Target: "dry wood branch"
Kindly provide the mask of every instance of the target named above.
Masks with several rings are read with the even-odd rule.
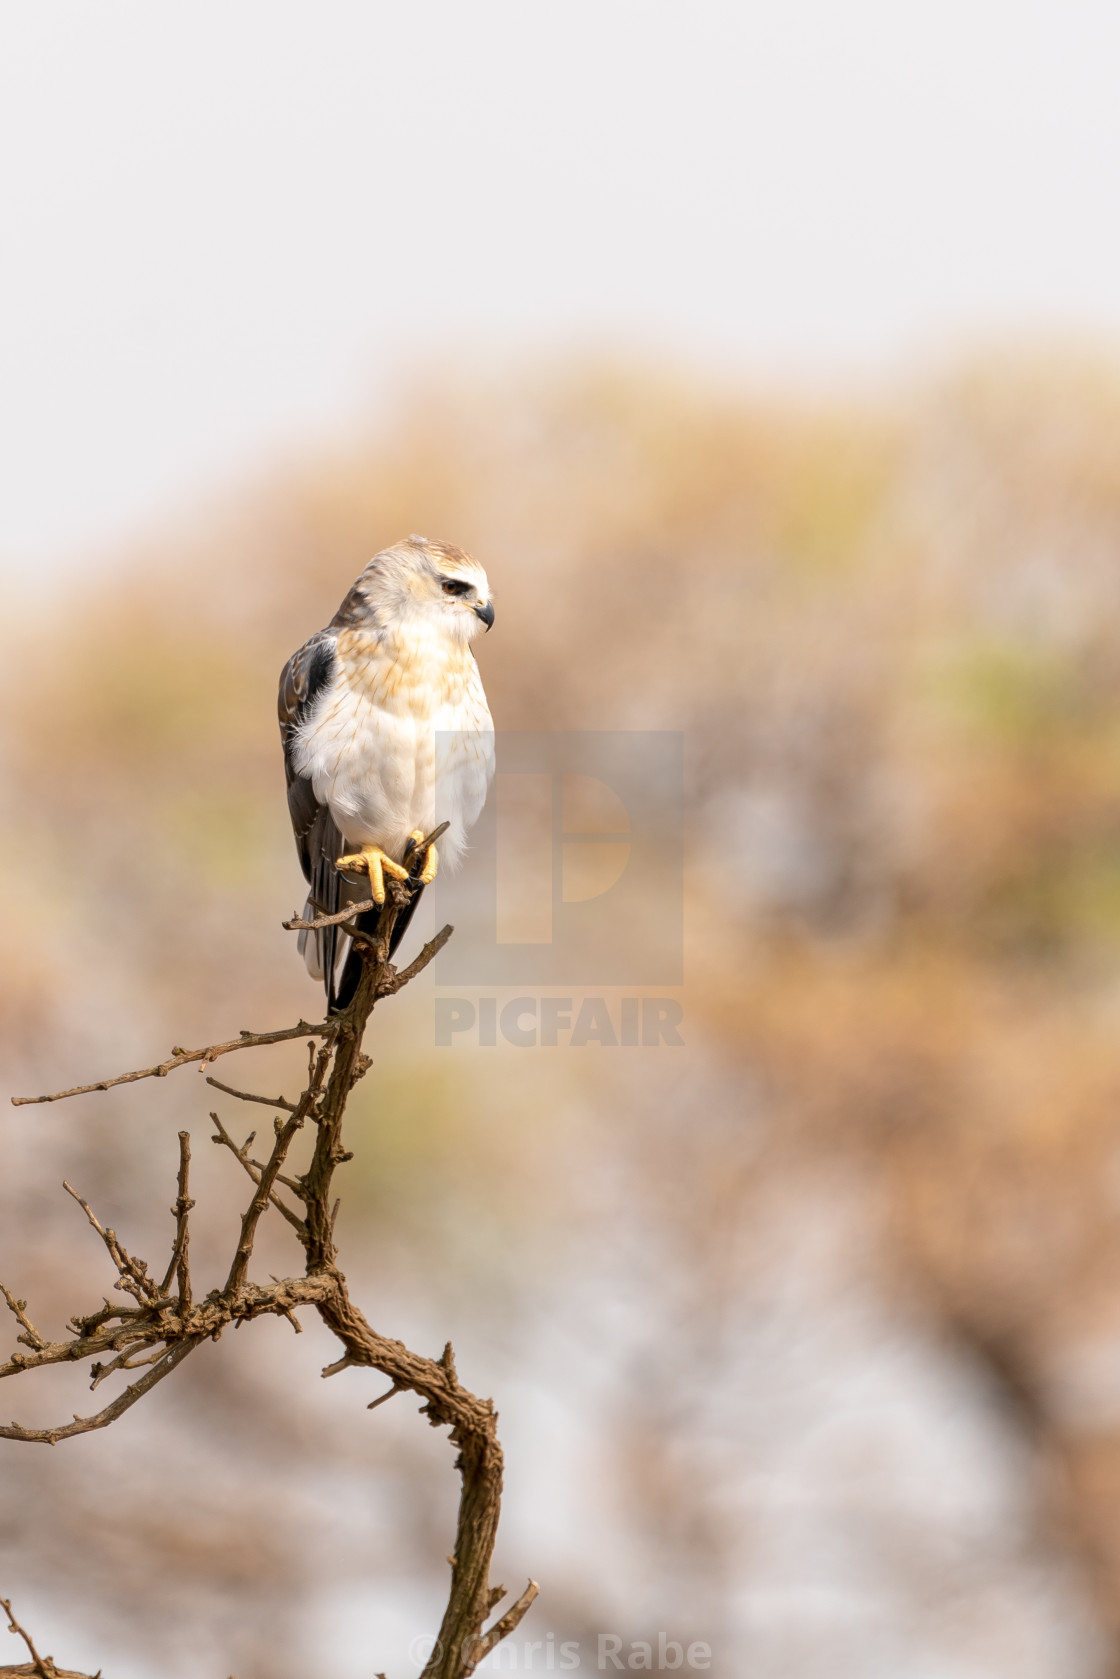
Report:
[[[249,1158],[247,1151],[255,1133],[239,1148],[224,1126],[218,1114],[211,1110],[210,1117],[218,1128],[218,1135],[211,1140],[228,1148],[242,1165],[254,1184],[260,1185],[264,1167]],[[303,1220],[281,1200],[275,1191],[268,1191],[268,1200],[284,1217],[302,1239],[306,1236],[306,1227]],[[283,1178],[277,1172],[276,1179],[297,1190],[294,1180]]]
[[[25,1305],[0,1284],[28,1352],[15,1352],[0,1369],[3,1378],[49,1364],[89,1361],[93,1387],[121,1372],[145,1370],[98,1414],[52,1428],[0,1427],[0,1438],[52,1444],[112,1423],[176,1368],[202,1342],[263,1315],[283,1316],[299,1331],[296,1308],[313,1307],[340,1343],[340,1356],[323,1375],[355,1367],[378,1371],[391,1385],[367,1407],[373,1410],[401,1391],[416,1393],[431,1426],[448,1428],[462,1482],[448,1603],[424,1679],[468,1679],[480,1661],[516,1627],[538,1593],[535,1581],[488,1630],[483,1626],[504,1592],[488,1583],[500,1509],[503,1465],[494,1406],[461,1386],[449,1344],[438,1359],[426,1358],[374,1330],[350,1298],[335,1244],[334,1171],[352,1157],[343,1142],[344,1121],[351,1090],[372,1064],[361,1048],[367,1022],[378,1000],[395,994],[429,964],[452,935],[445,926],[401,973],[388,961],[388,947],[397,917],[411,900],[412,884],[391,880],[374,930],[355,941],[363,965],[356,993],[344,1012],[321,1025],[250,1034],[198,1051],[173,1050],[172,1059],[155,1067],[29,1101],[52,1101],[167,1073],[189,1062],[207,1063],[234,1050],[309,1038],[307,1081],[297,1103],[260,1096],[208,1079],[209,1084],[233,1097],[277,1109],[272,1150],[263,1162],[249,1156],[253,1136],[239,1147],[215,1113],[216,1142],[233,1154],[254,1184],[224,1286],[195,1301],[189,1268],[190,1136],[180,1131],[174,1241],[166,1273],[158,1283],[67,1183],[114,1262],[118,1286],[131,1294],[135,1305],[112,1304],[70,1320],[71,1339],[49,1343],[31,1324]],[[272,1278],[266,1286],[250,1281],[249,1270],[260,1221],[271,1206],[281,1213],[304,1244],[305,1268],[302,1277]],[[298,1132],[308,1123],[315,1128],[311,1160],[302,1177],[286,1176],[282,1169]],[[39,1658],[27,1639],[33,1665],[0,1671],[56,1675],[49,1658]],[[282,1185],[303,1202],[302,1219],[276,1192]]]
[[[477,1664],[516,1628],[539,1593],[539,1586],[536,1581],[530,1580],[525,1591],[498,1622],[478,1639],[473,1651],[473,1660]],[[499,1601],[504,1594],[501,1588],[497,1588],[497,1597],[493,1601]]]
[[[4,1284],[0,1281],[0,1289],[9,1308],[20,1324],[23,1332],[16,1339],[36,1349],[40,1349],[47,1344],[25,1313],[27,1302],[15,1298]]]
[[[30,1635],[16,1620],[13,1614],[10,1601],[0,1598],[0,1602],[8,1617],[8,1631],[22,1639],[31,1657],[31,1661],[25,1664],[0,1666],[0,1679],[6,1679],[10,1676],[21,1675],[32,1675],[42,1679],[101,1679],[100,1672],[94,1676],[79,1674],[71,1670],[58,1669],[50,1655],[41,1658]]]
[[[15,1620],[12,1610],[10,1600],[0,1599],[0,1603],[7,1614],[9,1623],[8,1631],[22,1638],[31,1656],[33,1670],[43,1673],[47,1671],[30,1636],[20,1624]]]
[[[170,1263],[160,1288],[160,1295],[165,1294],[174,1276],[178,1273],[179,1289],[180,1320],[184,1320],[190,1313],[192,1296],[189,1266],[189,1211],[195,1204],[189,1193],[190,1144],[189,1132],[179,1131],[180,1157],[177,1198],[172,1211],[176,1219],[176,1232]]]
[[[95,1390],[101,1383],[118,1370],[132,1370],[157,1363],[164,1355],[163,1348],[158,1348],[141,1359],[135,1356],[147,1345],[142,1339],[129,1344],[108,1364],[91,1366],[91,1390]]]
[[[309,1080],[295,1112],[278,1128],[272,1154],[259,1176],[256,1192],[243,1217],[241,1234],[223,1294],[227,1298],[233,1297],[244,1282],[259,1220],[273,1196],[273,1188],[292,1142],[318,1101],[325,1077],[332,1061],[332,1043],[325,1043],[312,1056]],[[298,1221],[297,1228],[303,1230],[302,1221]]]
[[[101,1320],[93,1332],[80,1331],[71,1341],[47,1343],[30,1354],[15,1353],[0,1369],[0,1378],[17,1375],[50,1364],[85,1361],[107,1352],[117,1352],[125,1342],[142,1338],[149,1343],[165,1338],[159,1319],[160,1309],[172,1304],[172,1298],[154,1303],[147,1313],[129,1312],[110,1307],[111,1318],[99,1313]],[[113,1321],[119,1315],[120,1321]]]
[[[401,989],[420,973],[444,947],[452,935],[454,927],[447,923],[432,939],[426,943],[414,961],[399,973],[389,968],[389,972],[379,985],[378,997],[390,995]]]
[[[100,1669],[96,1675],[87,1675],[74,1670],[58,1668],[48,1657],[45,1665],[37,1665],[30,1662],[12,1666],[8,1665],[0,1666],[0,1679],[34,1679],[38,1676],[46,1675],[48,1679],[102,1679]]]
[[[199,1342],[200,1338],[192,1337],[177,1342],[163,1358],[145,1375],[94,1416],[85,1418],[75,1415],[71,1423],[54,1428],[29,1429],[13,1421],[9,1426],[0,1426],[0,1438],[53,1445],[62,1440],[106,1427],[124,1413],[184,1360]]]
[[[214,1088],[243,1101],[259,1104],[289,1112],[295,1112],[297,1106],[283,1097],[271,1098],[261,1095],[242,1091],[217,1080],[208,1075],[205,1082]]]
[[[374,1410],[389,1401],[398,1393],[405,1390],[398,1383],[394,1382],[388,1390],[367,1405],[367,1410]]]
[[[200,1071],[221,1056],[247,1048],[268,1046],[302,1037],[319,1036],[331,1037],[335,1029],[334,1020],[311,1025],[301,1020],[296,1026],[269,1033],[256,1034],[243,1030],[236,1039],[194,1050],[173,1049],[170,1059],[151,1067],[129,1072],[111,1078],[53,1093],[29,1097],[11,1097],[12,1105],[30,1105],[55,1102],[75,1096],[103,1091],[125,1084],[155,1077],[162,1078],[183,1065],[201,1062]]]
[[[307,921],[297,914],[292,919],[282,922],[283,929],[291,931],[305,931],[318,930],[329,926],[342,925],[350,921],[356,916],[377,909],[376,899],[371,898],[367,900],[349,905],[341,911],[323,915]]]
[[[86,1214],[87,1218],[104,1243],[119,1272],[119,1286],[131,1294],[142,1305],[147,1305],[161,1293],[148,1274],[145,1262],[130,1256],[117,1239],[114,1230],[103,1228],[89,1205],[73,1188],[68,1182],[63,1181],[63,1189],[76,1200]]]

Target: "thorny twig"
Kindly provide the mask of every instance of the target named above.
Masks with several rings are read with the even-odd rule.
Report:
[[[294,1112],[297,1105],[290,1102],[281,1096],[273,1098],[242,1091],[226,1084],[208,1075],[207,1084],[227,1094],[247,1102],[259,1104],[289,1112]]]
[[[43,1679],[88,1679],[88,1676],[57,1668],[50,1655],[41,1658],[31,1637],[15,1618],[9,1600],[0,1598],[0,1604],[6,1612],[9,1624],[7,1630],[23,1640],[32,1659],[27,1664],[0,1666],[0,1679],[13,1679],[17,1675],[33,1675]],[[99,1674],[93,1679],[101,1679]]]
[[[180,1160],[177,1198],[172,1211],[176,1218],[176,1231],[170,1263],[160,1288],[160,1294],[165,1295],[174,1275],[178,1275],[179,1289],[180,1317],[189,1316],[191,1304],[191,1287],[189,1267],[189,1211],[195,1204],[189,1194],[190,1141],[188,1132],[182,1131],[178,1133],[180,1148]]]
[[[245,1048],[267,1046],[294,1039],[316,1035],[332,1036],[337,1027],[337,1020],[312,1025],[301,1020],[296,1026],[269,1033],[258,1034],[243,1030],[236,1039],[194,1050],[187,1050],[176,1047],[168,1059],[154,1066],[121,1074],[111,1078],[53,1093],[29,1097],[11,1097],[14,1106],[51,1103],[75,1096],[108,1090],[117,1086],[155,1077],[162,1078],[183,1065],[200,1062],[202,1071],[215,1060],[225,1055]]]
[[[297,914],[282,924],[286,931],[314,931],[330,926],[343,925],[358,915],[378,908],[376,900],[371,898],[346,906],[342,911],[322,915],[310,920],[306,920]]]
[[[447,926],[398,974],[387,955],[396,917],[409,901],[411,885],[392,880],[375,931],[356,941],[363,967],[356,993],[347,1008],[327,1022],[241,1037],[199,1051],[174,1050],[171,1059],[157,1066],[49,1096],[12,1099],[20,1104],[51,1101],[165,1074],[192,1061],[207,1066],[221,1054],[301,1038],[311,1038],[306,1085],[297,1103],[255,1095],[210,1079],[209,1084],[233,1097],[276,1108],[271,1151],[263,1161],[250,1157],[252,1134],[240,1148],[216,1113],[214,1142],[232,1152],[253,1183],[224,1287],[195,1300],[189,1265],[189,1135],[181,1131],[174,1237],[167,1269],[158,1282],[68,1183],[65,1190],[77,1201],[114,1262],[117,1288],[131,1296],[132,1305],[110,1303],[87,1316],[70,1319],[71,1338],[51,1343],[34,1327],[22,1302],[0,1283],[5,1302],[21,1327],[17,1339],[25,1347],[0,1366],[0,1380],[43,1365],[90,1360],[91,1387],[122,1371],[145,1370],[100,1412],[53,1427],[0,1426],[0,1438],[50,1444],[111,1424],[177,1367],[196,1348],[228,1327],[269,1315],[286,1317],[298,1331],[297,1307],[311,1307],[338,1339],[342,1354],[322,1375],[350,1368],[376,1369],[392,1385],[368,1405],[372,1411],[402,1390],[417,1394],[431,1426],[448,1427],[462,1483],[449,1596],[436,1644],[420,1679],[468,1679],[482,1659],[517,1626],[539,1591],[534,1581],[496,1623],[483,1627],[505,1591],[488,1583],[500,1509],[503,1463],[492,1402],[475,1397],[459,1382],[450,1343],[439,1359],[426,1358],[374,1330],[350,1298],[335,1246],[333,1172],[352,1157],[342,1144],[343,1123],[350,1091],[371,1065],[360,1046],[369,1017],[379,999],[393,995],[426,967],[452,934]],[[261,1219],[271,1205],[282,1214],[304,1250],[304,1274],[254,1284],[248,1274]],[[32,1665],[0,1669],[0,1678],[18,1673],[72,1679],[39,1654],[8,1609],[12,1629],[25,1639]],[[306,1126],[314,1132],[310,1162],[302,1175],[282,1171],[296,1138]],[[299,1214],[278,1195],[280,1185],[302,1204]]]
[[[23,1332],[16,1339],[37,1349],[41,1349],[46,1343],[26,1314],[26,1302],[15,1298],[1,1280],[0,1289],[9,1308],[20,1324]]]
[[[259,1186],[264,1167],[249,1157],[247,1152],[256,1134],[252,1133],[240,1148],[227,1131],[217,1113],[211,1110],[210,1117],[217,1127],[218,1133],[212,1140],[228,1148],[242,1165],[253,1182]],[[306,1228],[302,1219],[286,1205],[272,1189],[268,1191],[268,1200],[284,1217],[301,1236]],[[298,1187],[293,1180],[277,1173],[274,1181],[282,1182],[298,1194]]]
[[[149,1304],[161,1293],[147,1273],[147,1267],[144,1261],[132,1258],[119,1243],[113,1230],[103,1228],[87,1202],[64,1180],[62,1187],[82,1208],[92,1226],[102,1239],[120,1275],[117,1286],[131,1294],[142,1307]]]

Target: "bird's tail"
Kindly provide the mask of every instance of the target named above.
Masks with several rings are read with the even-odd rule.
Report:
[[[334,989],[327,987],[328,1014],[339,1013],[348,1006],[355,993],[361,973],[361,961],[349,935],[343,933],[338,942],[340,947]],[[417,883],[408,904],[398,912],[389,944],[389,958],[394,955],[404,937],[424,887]],[[353,919],[358,931],[373,936],[376,932],[381,912],[378,908],[361,913]]]
[[[342,836],[326,807],[320,807],[308,841],[312,861],[309,893],[303,916],[306,921],[338,913],[350,902],[359,902],[368,895],[360,883],[349,882],[335,867],[334,861],[345,849]],[[311,977],[324,983],[328,1012],[337,1012],[339,981],[351,954],[351,940],[340,924],[300,932],[298,946]]]
[[[361,960],[342,924],[300,933],[298,946],[312,977],[324,981],[328,1015],[342,1012],[352,1000],[361,974]],[[333,866],[333,859],[348,850],[347,843],[325,809],[319,813],[325,828],[311,852],[318,859],[312,870],[311,890],[303,918],[309,920],[325,914],[335,914],[350,902],[360,902],[369,897],[368,882],[351,883]],[[409,902],[398,911],[389,945],[389,958],[395,954],[407,931],[424,888],[418,877],[426,855],[426,847],[410,847],[403,860],[411,865]],[[378,908],[356,914],[351,923],[360,933],[375,935],[381,912]],[[443,830],[437,829],[432,838],[439,837]]]

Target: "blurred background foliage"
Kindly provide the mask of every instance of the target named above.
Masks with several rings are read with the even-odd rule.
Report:
[[[303,895],[286,815],[273,705],[277,671],[377,549],[413,529],[466,546],[488,567],[499,615],[478,654],[498,728],[685,730],[687,790],[685,1049],[434,1050],[431,984],[378,1011],[340,1219],[344,1263],[373,1323],[431,1352],[452,1337],[465,1382],[497,1398],[510,1460],[498,1578],[544,1586],[524,1638],[580,1639],[591,1672],[596,1632],[707,1641],[725,1678],[1120,1675],[1120,366],[1103,356],[1018,348],[890,394],[794,401],[614,362],[417,375],[378,427],[272,473],[119,559],[9,603],[3,785],[2,1047],[10,1090],[53,1088],[318,1006],[281,921]],[[233,1671],[242,1679],[407,1670],[407,1644],[436,1621],[456,1492],[449,1451],[397,1400],[368,1418],[365,1377],[317,1378],[332,1351],[310,1323],[303,1340],[269,1324],[207,1351],[116,1428],[46,1453],[6,1447],[3,1588],[59,1660],[128,1676]],[[197,1137],[200,1258],[229,1238],[242,1185],[204,1149],[211,1093],[187,1071],[170,1081],[7,1117],[2,1273],[45,1329],[93,1305],[109,1282],[56,1180],[66,1175],[149,1258],[167,1240],[177,1125]],[[27,1422],[88,1405],[53,1379],[21,1378],[6,1411]],[[298,1058],[279,1050],[224,1076],[269,1091],[297,1078]],[[282,1229],[269,1259],[292,1264]]]

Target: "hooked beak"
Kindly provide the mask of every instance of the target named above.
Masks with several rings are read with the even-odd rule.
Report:
[[[473,605],[473,611],[484,623],[488,632],[494,622],[495,615],[493,605],[488,602]]]

